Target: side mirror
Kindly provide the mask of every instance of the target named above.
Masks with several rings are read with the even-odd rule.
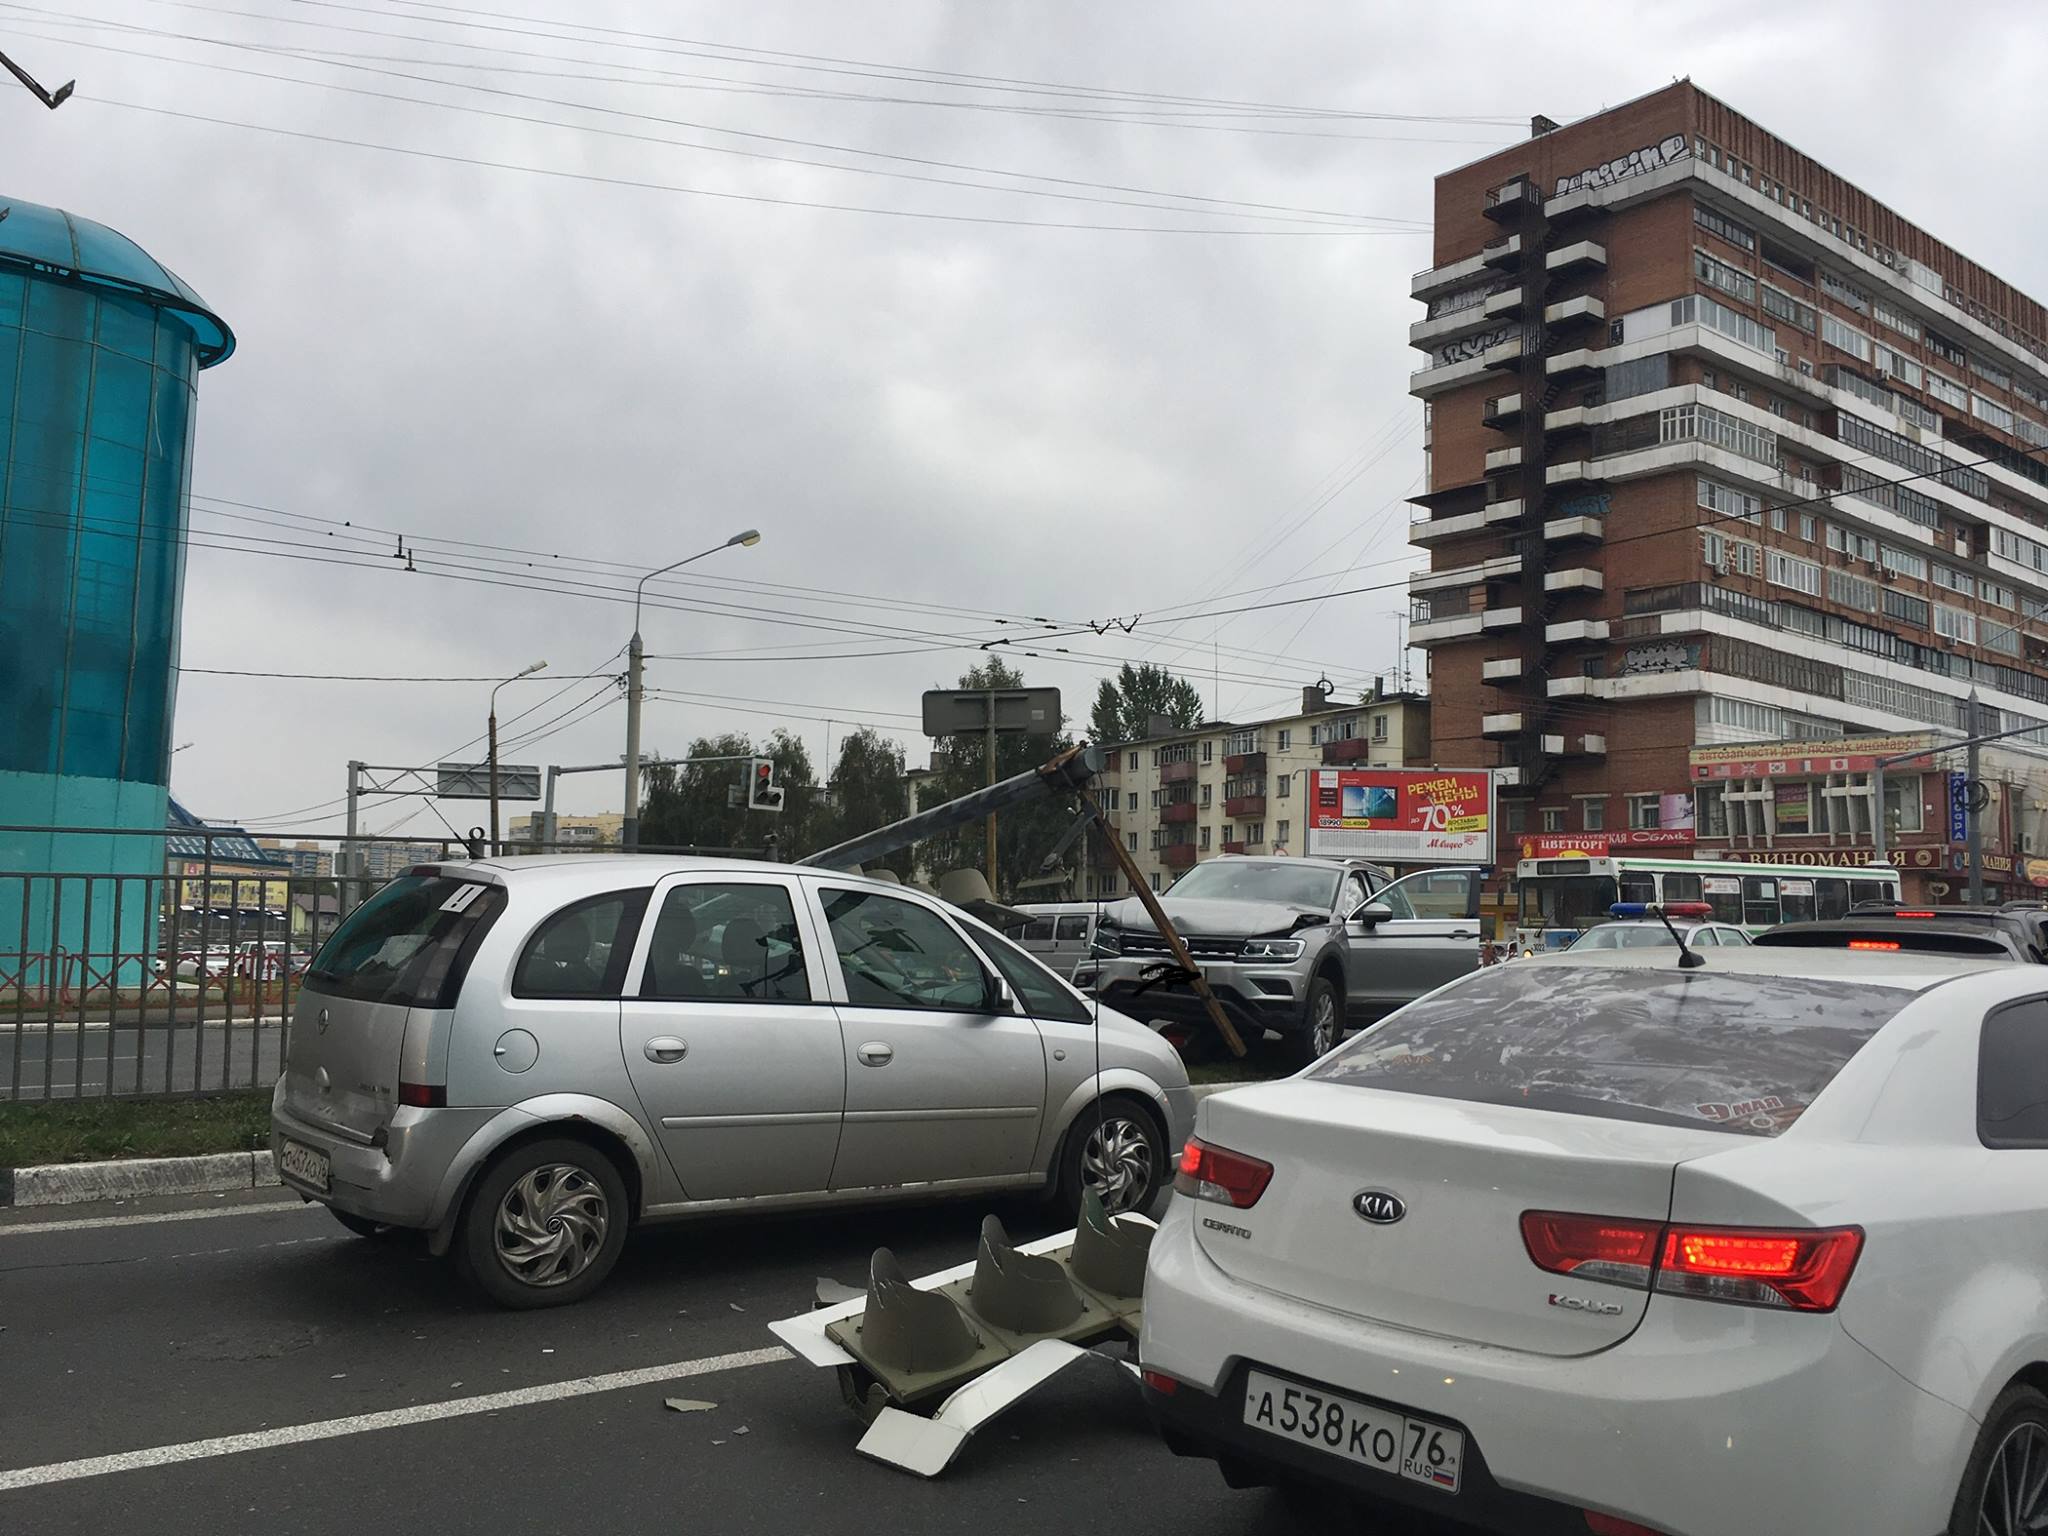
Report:
[[[1383,921],[1392,919],[1394,915],[1392,908],[1383,902],[1368,902],[1359,908],[1353,915],[1352,921],[1369,928]]]
[[[992,973],[989,977],[984,1011],[991,1014],[1005,1015],[1017,1012],[1017,999],[1014,990],[1003,976]]]

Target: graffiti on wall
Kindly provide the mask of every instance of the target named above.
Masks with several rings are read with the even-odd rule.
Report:
[[[1433,320],[1480,306],[1491,296],[1517,284],[1519,279],[1511,275],[1494,277],[1471,286],[1454,290],[1430,300],[1427,308],[1426,319]]]
[[[1554,515],[1560,517],[1583,516],[1587,517],[1604,518],[1610,509],[1610,496],[1607,491],[1576,495],[1562,502],[1554,509]]]
[[[1632,647],[1624,655],[1620,671],[1624,674],[1638,674],[1696,670],[1700,663],[1701,647],[1698,643],[1664,642]]]
[[[1656,143],[1643,146],[1615,159],[1587,168],[1576,175],[1558,177],[1553,195],[1561,196],[1582,188],[1601,187],[1635,175],[1652,171],[1690,156],[1691,148],[1685,134],[1673,134]]]
[[[1494,346],[1521,337],[1523,329],[1519,324],[1509,323],[1501,326],[1447,342],[1436,349],[1434,355],[1437,365],[1448,365],[1474,358]]]

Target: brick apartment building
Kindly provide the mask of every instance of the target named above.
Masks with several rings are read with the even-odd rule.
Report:
[[[1537,118],[1531,140],[1436,179],[1434,264],[1411,284],[1426,311],[1409,338],[1427,357],[1410,382],[1429,416],[1430,482],[1410,537],[1432,560],[1412,581],[1412,643],[1430,651],[1434,758],[1500,769],[1503,861],[1547,839],[1764,858],[1802,850],[1818,863],[1867,858],[1873,813],[1867,755],[1845,744],[1856,738],[1955,737],[2048,719],[2048,310],[1686,81],[1564,128]],[[1949,844],[1947,761],[1890,774],[1886,810],[1900,846]],[[2023,808],[2004,806],[1988,843],[2007,871],[2029,850]],[[1748,778],[1702,773],[1693,753],[1745,743]],[[1773,785],[1769,761],[1801,756],[1806,780]],[[1948,867],[1946,848],[1916,856],[1924,867]]]
[[[1154,890],[1162,889],[1198,861],[1224,854],[1300,854],[1306,853],[1308,770],[1328,764],[1363,767],[1432,766],[1428,698],[1379,685],[1357,702],[1339,703],[1314,686],[1304,689],[1301,711],[1247,723],[1208,723],[1145,740],[1108,746],[1100,793],[1106,817]],[[1091,838],[1081,897],[1128,895],[1129,890],[1112,856]]]

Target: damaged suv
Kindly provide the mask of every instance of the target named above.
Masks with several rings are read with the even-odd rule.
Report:
[[[1431,869],[1395,880],[1376,863],[1328,858],[1224,856],[1196,864],[1159,901],[1239,1033],[1254,1041],[1267,1029],[1284,1037],[1291,1058],[1304,1065],[1330,1050],[1348,1029],[1362,1026],[1481,965],[1480,868]],[[1121,1012],[1159,1024],[1179,1043],[1205,1038],[1212,1030],[1203,1004],[1138,898],[1108,906],[1098,927],[1091,958],[1077,966],[1073,980]]]

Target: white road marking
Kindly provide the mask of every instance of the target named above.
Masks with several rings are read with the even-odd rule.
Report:
[[[551,1402],[778,1362],[792,1358],[787,1349],[771,1347],[610,1373],[395,1409],[0,1472],[0,1492],[299,1444]]]
[[[167,1212],[137,1213],[124,1215],[0,1225],[0,1238],[55,1232],[85,1230],[302,1210],[310,1208],[305,1202],[292,1201],[275,1201]]]

